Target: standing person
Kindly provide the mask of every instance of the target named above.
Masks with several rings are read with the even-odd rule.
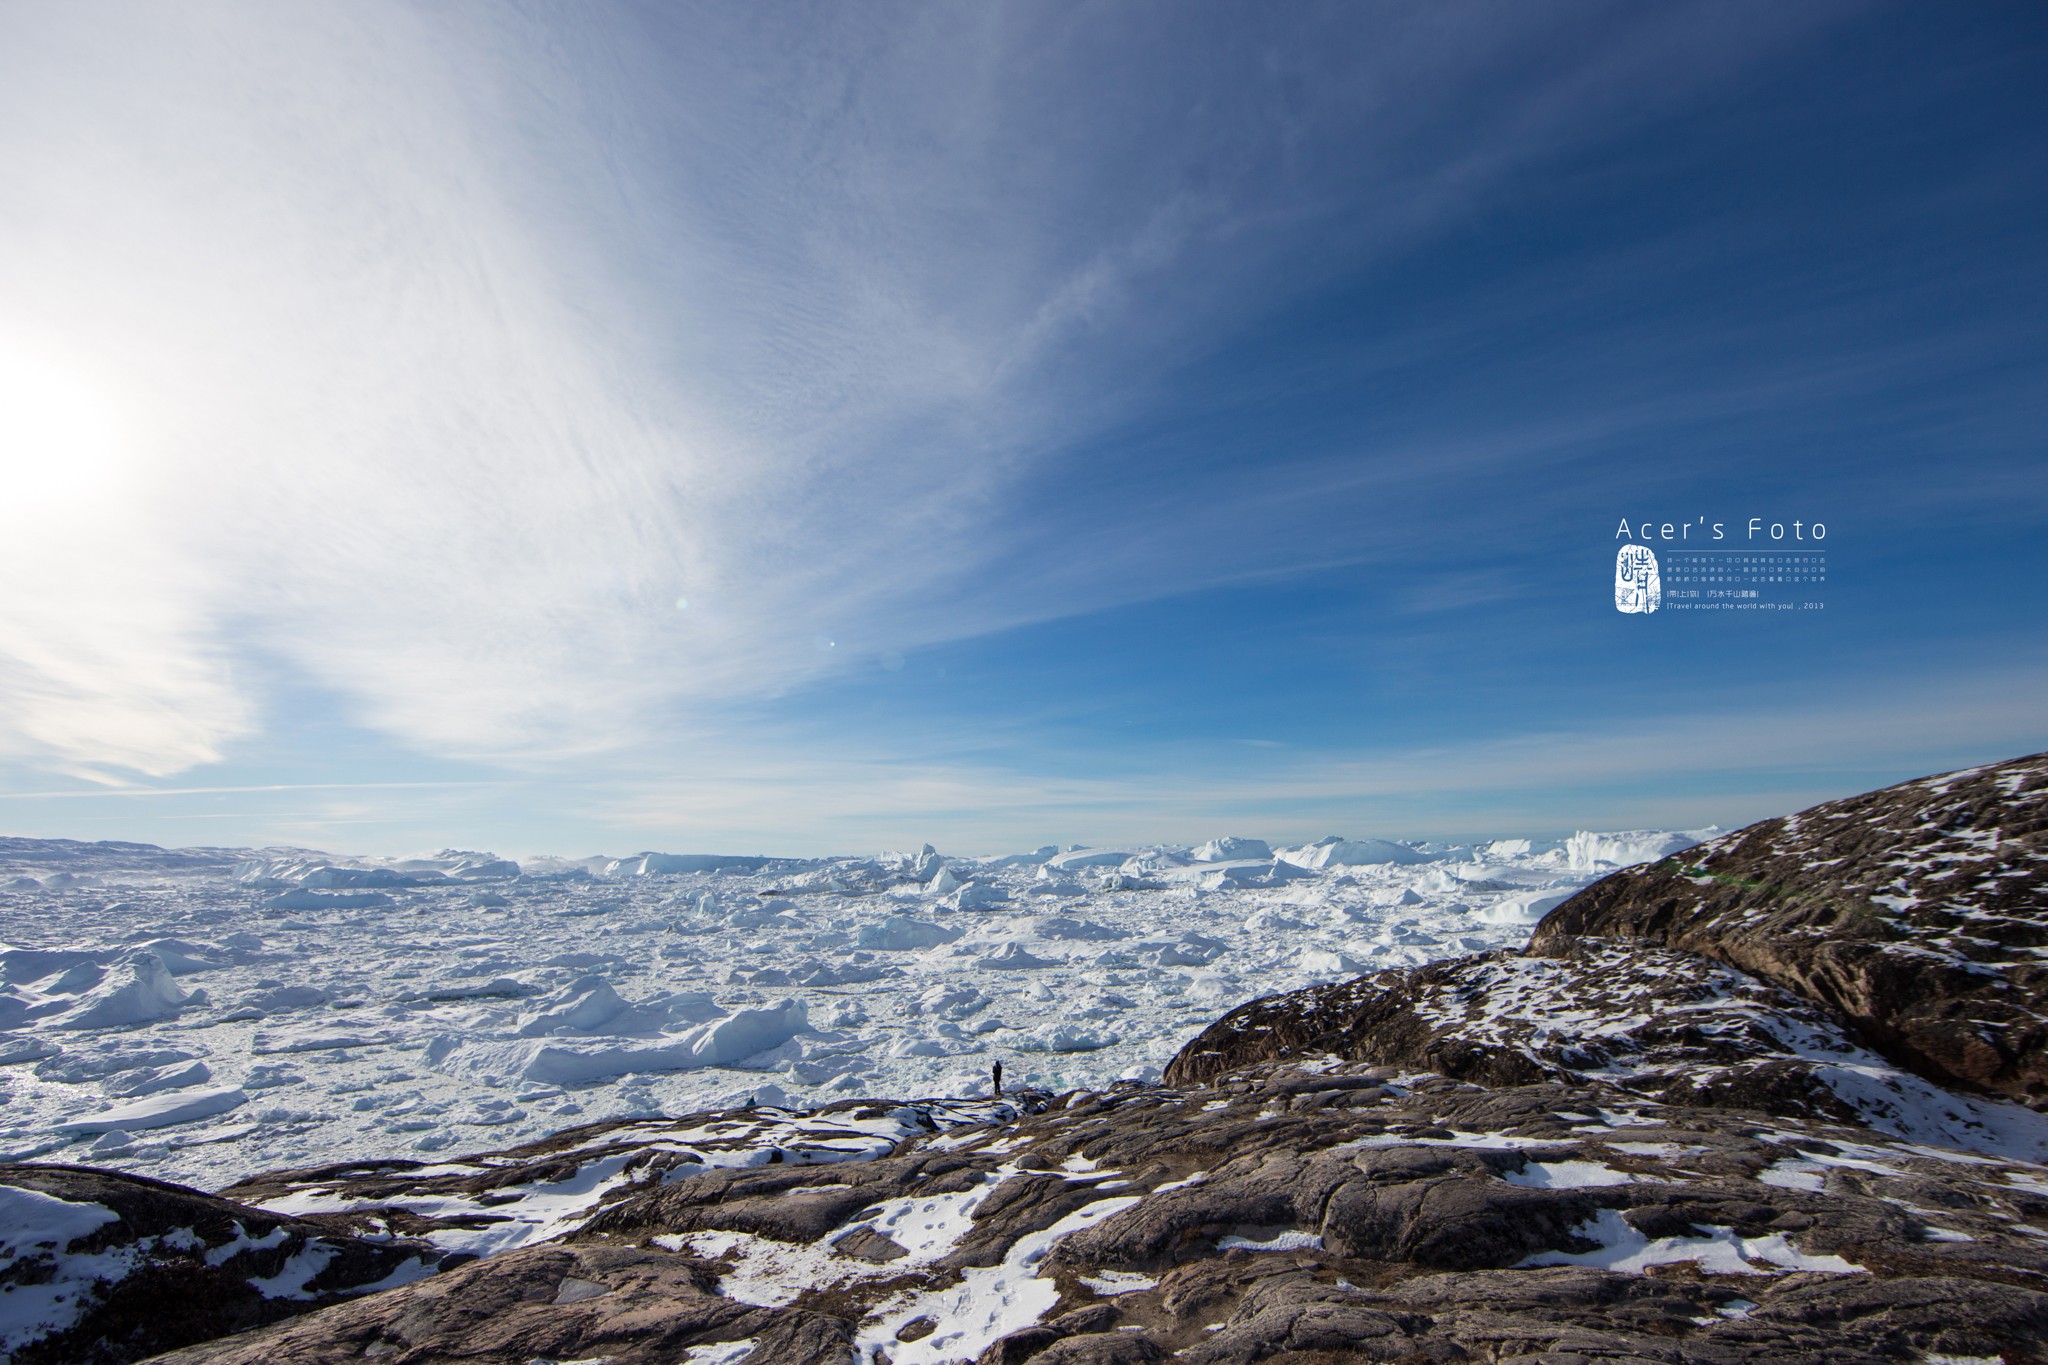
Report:
[[[997,1097],[1002,1096],[1002,1081],[1003,1065],[999,1059],[992,1064],[993,1093]]]

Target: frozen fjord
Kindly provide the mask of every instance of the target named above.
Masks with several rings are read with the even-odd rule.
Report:
[[[747,1100],[800,1105],[849,1097],[985,1096],[997,1060],[1008,1083],[1058,1089],[1154,1075],[1182,1044],[1222,1012],[1258,995],[1522,942],[1542,911],[1610,869],[1690,845],[1694,834],[1637,833],[1457,846],[1331,839],[1276,854],[1257,839],[1220,839],[1195,847],[1076,849],[977,860],[920,853],[802,861],[667,855],[513,862],[455,851],[409,860],[21,840],[0,843],[0,1152],[13,1159],[86,1161],[212,1186],[253,1170],[502,1146],[593,1119],[696,1111]]]

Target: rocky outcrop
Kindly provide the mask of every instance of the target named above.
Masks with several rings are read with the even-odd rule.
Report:
[[[1936,1081],[2048,1108],[2048,753],[1907,783],[1762,822],[1655,864],[1614,874],[1549,913],[1532,936],[1531,955],[1559,954],[1589,937],[1611,938],[1697,953],[1793,991],[1839,1014],[1863,1042],[1900,1065]]]
[[[519,1362],[603,1359],[620,1363],[675,1361],[688,1346],[750,1341],[765,1359],[808,1360],[844,1355],[848,1324],[837,1318],[805,1312],[780,1313],[718,1295],[712,1269],[696,1259],[663,1252],[601,1246],[527,1248],[466,1265],[408,1290],[378,1295],[320,1314],[317,1321],[289,1324],[158,1357],[165,1362],[243,1362],[254,1365],[343,1360]]]
[[[1322,1053],[1491,1084],[1598,1083],[1662,1100],[1856,1122],[1924,1141],[2048,1155],[2048,1118],[1994,1098],[2027,1090],[2043,1059],[2048,960],[2026,945],[2048,938],[2048,756],[1919,781],[1762,823],[1656,864],[1615,873],[1549,912],[1525,950],[1393,970],[1245,1004],[1197,1036],[1168,1066],[1169,1083],[1194,1084],[1244,1064]]]
[[[1987,1146],[2048,1157],[2048,1117],[1952,1093],[1888,1062],[1856,1041],[1831,1012],[1759,980],[1695,955],[1592,939],[1560,945],[1554,958],[1501,953],[1393,970],[1247,1003],[1208,1028],[1179,1052],[1165,1074],[1169,1084],[1199,1084],[1239,1066],[1290,1057],[1330,1055],[1490,1085],[1517,1085],[1547,1080],[1603,1086],[1662,1101],[1862,1124],[1896,1136],[1963,1147]]]
[[[167,1183],[93,1168],[0,1164],[0,1358],[21,1365],[87,1365],[131,1361],[160,1350],[244,1330],[431,1273],[444,1254],[429,1244],[402,1239],[364,1240],[315,1221],[277,1214]]]
[[[630,1187],[548,1243],[485,1258],[419,1282],[162,1357],[183,1365],[383,1361],[499,1364],[598,1359],[626,1365],[682,1360],[849,1365],[856,1361],[1137,1365],[1141,1362],[1588,1360],[1852,1365],[1944,1354],[2039,1362],[2048,1321],[2048,1170],[2025,1163],[1968,1158],[1818,1122],[1625,1099],[1608,1087],[1547,1083],[1489,1088],[1346,1063],[1318,1071],[1267,1063],[1190,1090],[1131,1085],[914,1137],[869,1162],[730,1168]]]

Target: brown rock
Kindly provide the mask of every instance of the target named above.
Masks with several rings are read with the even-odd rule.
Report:
[[[2030,951],[2048,946],[2048,753],[1894,786],[1763,822],[1648,867],[1617,872],[1551,911],[1532,935],[1530,954],[1559,954],[1591,936],[1697,952],[1784,987],[1843,1016],[1863,1041],[1900,1065],[1933,1080],[2048,1106],[2048,963]]]
[[[83,1206],[96,1206],[116,1215],[104,1225],[63,1245],[27,1249],[0,1266],[0,1294],[60,1278],[72,1258],[96,1257],[98,1281],[78,1285],[79,1315],[70,1327],[17,1350],[8,1358],[18,1365],[86,1365],[130,1361],[162,1350],[233,1333],[336,1303],[398,1273],[430,1274],[441,1254],[427,1244],[409,1241],[368,1242],[307,1219],[282,1216],[192,1189],[125,1173],[70,1166],[0,1165],[0,1184]]]

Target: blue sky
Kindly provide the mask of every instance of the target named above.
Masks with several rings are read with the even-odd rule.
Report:
[[[452,843],[515,852],[720,848],[812,853],[933,842],[958,851],[1246,834],[1451,836],[1740,822],[1915,774],[2048,747],[2048,461],[2043,460],[2048,18],[2036,6],[1778,5],[14,5],[0,15],[0,825],[7,833],[393,852]],[[1820,613],[1621,616],[1609,595],[1617,522],[1825,522],[1830,580]]]

